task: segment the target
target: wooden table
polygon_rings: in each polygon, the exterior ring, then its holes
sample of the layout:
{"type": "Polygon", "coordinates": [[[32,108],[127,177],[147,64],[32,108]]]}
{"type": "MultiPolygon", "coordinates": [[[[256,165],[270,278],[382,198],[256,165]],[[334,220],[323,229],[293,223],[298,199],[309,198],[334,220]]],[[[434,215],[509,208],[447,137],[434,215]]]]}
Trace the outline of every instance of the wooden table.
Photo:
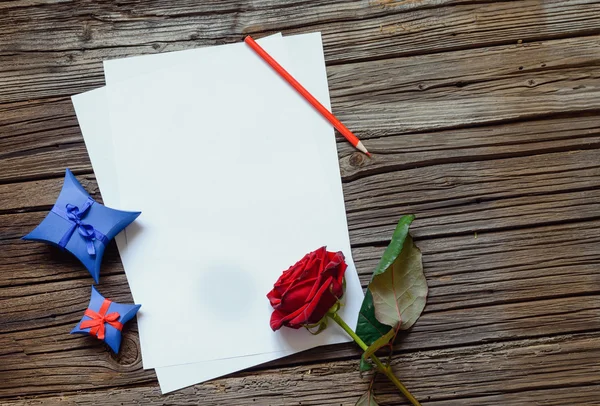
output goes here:
{"type": "MultiPolygon", "coordinates": [[[[76,260],[48,246],[19,240],[43,218],[59,192],[65,168],[70,167],[94,197],[101,199],[69,96],[104,85],[101,60],[241,41],[244,35],[322,31],[334,113],[363,140],[375,158],[367,160],[340,138],[338,144],[353,254],[364,283],[368,279],[401,213],[416,213],[413,233],[423,256],[430,292],[426,311],[414,328],[400,338],[393,363],[396,373],[425,405],[599,405],[600,401],[600,1],[371,0],[135,1],[18,0],[0,2],[0,404],[178,405],[352,405],[370,384],[358,374],[359,351],[352,343],[317,349],[161,397],[154,371],[142,370],[136,325],[127,327],[120,355],[113,355],[94,338],[68,335],[87,305],[91,277],[76,260]]],[[[100,289],[116,301],[132,300],[114,244],[106,253],[100,289]]],[[[406,404],[391,385],[381,378],[375,385],[381,404],[406,404]]]]}

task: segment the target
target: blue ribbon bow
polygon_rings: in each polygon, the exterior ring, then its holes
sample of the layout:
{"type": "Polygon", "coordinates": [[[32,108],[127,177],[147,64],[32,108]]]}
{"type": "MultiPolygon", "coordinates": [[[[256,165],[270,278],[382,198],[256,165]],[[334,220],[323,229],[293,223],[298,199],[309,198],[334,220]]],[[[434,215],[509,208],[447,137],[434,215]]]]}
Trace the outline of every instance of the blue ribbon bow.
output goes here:
{"type": "Polygon", "coordinates": [[[96,253],[94,242],[96,239],[105,245],[108,243],[108,238],[89,224],[84,223],[81,219],[85,216],[89,209],[95,202],[90,196],[80,210],[76,205],[68,204],[66,206],[66,211],[64,211],[55,205],[51,211],[72,223],[72,225],[63,236],[58,244],[61,248],[65,248],[77,227],[78,232],[86,243],[87,251],[90,256],[94,257],[96,253]]]}

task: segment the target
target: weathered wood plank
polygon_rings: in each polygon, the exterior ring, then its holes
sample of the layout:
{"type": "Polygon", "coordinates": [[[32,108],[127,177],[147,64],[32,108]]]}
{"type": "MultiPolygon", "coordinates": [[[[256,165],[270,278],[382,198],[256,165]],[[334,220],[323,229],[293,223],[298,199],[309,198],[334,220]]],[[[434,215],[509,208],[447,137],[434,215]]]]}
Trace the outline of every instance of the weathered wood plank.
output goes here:
{"type": "MultiPolygon", "coordinates": [[[[103,386],[126,385],[147,380],[148,375],[140,372],[132,375],[122,373],[131,371],[131,362],[121,368],[115,360],[97,356],[103,351],[101,344],[85,338],[68,336],[68,332],[79,319],[89,297],[89,278],[83,278],[49,283],[4,287],[0,292],[0,334],[0,347],[3,353],[1,364],[9,376],[22,383],[26,382],[33,368],[50,377],[48,381],[56,384],[53,390],[62,390],[63,385],[82,388],[103,386]],[[81,358],[96,356],[95,365],[102,366],[101,372],[91,371],[69,375],[66,380],[51,371],[57,363],[66,370],[81,368],[81,358]],[[88,350],[91,345],[94,349],[92,353],[88,350]],[[112,375],[107,375],[106,370],[110,370],[112,375]]],[[[401,338],[399,346],[403,351],[444,348],[453,346],[593,331],[600,329],[600,295],[592,294],[516,303],[507,302],[481,306],[483,292],[476,288],[470,292],[459,292],[458,301],[469,298],[475,302],[464,308],[446,309],[443,298],[434,312],[428,308],[410,332],[401,338]],[[480,306],[472,307],[478,301],[480,306]]],[[[270,364],[281,365],[358,356],[358,350],[351,345],[339,345],[325,353],[318,349],[270,364]]],[[[104,294],[118,301],[132,300],[123,273],[112,276],[102,276],[100,287],[104,294]]],[[[121,356],[129,360],[138,357],[138,337],[130,332],[129,338],[132,349],[121,349],[121,356]]],[[[587,275],[588,282],[582,282],[591,290],[598,289],[592,269],[587,275]]],[[[493,280],[506,288],[510,284],[495,277],[493,280]]],[[[519,289],[520,282],[517,274],[514,289],[519,289]]],[[[435,296],[436,290],[432,288],[431,297],[435,296]]],[[[16,380],[6,384],[11,388],[16,380]]]]}
{"type": "MultiPolygon", "coordinates": [[[[597,373],[597,366],[600,361],[600,335],[596,334],[558,337],[435,351],[425,351],[395,356],[392,366],[403,381],[424,404],[476,404],[472,402],[460,403],[464,399],[481,399],[480,405],[497,405],[504,394],[513,399],[509,404],[516,404],[516,395],[520,393],[530,399],[535,393],[549,396],[536,399],[547,404],[559,404],[552,396],[556,393],[565,393],[556,386],[571,387],[575,393],[578,387],[584,388],[581,396],[573,393],[571,399],[598,400],[588,389],[600,383],[597,373]]],[[[18,386],[20,393],[11,393],[10,405],[39,404],[43,402],[80,405],[97,404],[100,395],[114,403],[155,405],[162,404],[196,404],[201,398],[203,403],[218,405],[254,405],[258,404],[281,405],[352,405],[368,387],[368,379],[359,377],[357,361],[350,360],[255,372],[249,372],[195,386],[163,396],[155,385],[149,385],[90,392],[75,393],[36,399],[14,399],[18,395],[41,393],[48,389],[48,385],[35,378],[35,371],[30,371],[24,382],[36,383],[41,386],[29,386],[25,392],[23,384],[18,386]]],[[[387,382],[381,381],[375,385],[382,404],[406,404],[387,382]]],[[[76,374],[81,371],[61,367],[60,371],[76,374]]],[[[88,368],[85,372],[102,370],[88,368]]],[[[94,362],[83,357],[82,362],[94,362]]],[[[64,391],[71,387],[65,384],[64,391]]]]}
{"type": "Polygon", "coordinates": [[[0,225],[0,241],[20,239],[24,235],[33,229],[47,214],[47,212],[33,212],[35,213],[30,213],[10,215],[3,215],[0,225]]]}
{"type": "MultiPolygon", "coordinates": [[[[325,45],[326,52],[331,55],[328,60],[331,63],[344,63],[372,58],[380,59],[419,54],[444,52],[444,51],[522,42],[526,43],[552,38],[572,37],[597,33],[599,27],[595,17],[584,16],[585,11],[593,13],[598,11],[600,5],[596,2],[547,1],[526,0],[517,2],[512,1],[466,2],[459,1],[433,9],[419,10],[401,14],[394,14],[358,22],[348,36],[342,27],[324,27],[325,45]]],[[[412,3],[420,5],[433,4],[428,1],[400,1],[372,0],[371,4],[391,9],[399,9],[412,3]]]]}
{"type": "Polygon", "coordinates": [[[77,120],[69,97],[61,97],[4,104],[0,105],[0,126],[3,130],[0,134],[0,151],[2,155],[13,154],[35,148],[39,148],[56,145],[60,142],[81,142],[80,132],[76,131],[77,120]],[[72,134],[76,136],[70,139],[64,136],[72,134]],[[67,130],[67,134],[62,133],[67,130]]]}
{"type": "Polygon", "coordinates": [[[353,213],[390,207],[398,205],[429,204],[429,207],[455,206],[461,203],[466,204],[514,197],[539,195],[574,190],[594,189],[600,185],[600,164],[597,150],[581,150],[565,153],[552,153],[521,157],[435,165],[366,176],[343,185],[349,218],[353,213]]]}
{"type": "Polygon", "coordinates": [[[34,30],[17,30],[14,25],[4,25],[0,33],[12,40],[5,51],[25,51],[72,50],[129,47],[165,42],[173,46],[212,45],[241,39],[244,34],[282,30],[286,32],[309,28],[321,31],[338,40],[325,48],[334,56],[333,61],[342,62],[370,57],[379,59],[411,53],[432,53],[445,50],[533,39],[584,35],[598,30],[595,12],[600,9],[597,1],[584,0],[568,1],[560,0],[532,1],[483,1],[479,0],[353,1],[348,0],[299,2],[288,0],[271,1],[257,0],[243,2],[227,1],[179,2],[175,5],[164,1],[144,2],[121,1],[117,6],[109,2],[77,2],[77,9],[72,1],[23,5],[13,2],[6,5],[0,22],[19,23],[34,30]],[[417,37],[421,39],[421,44],[413,40],[417,37]],[[35,35],[42,32],[47,35],[35,35]]]}
{"type": "Polygon", "coordinates": [[[25,158],[21,155],[9,157],[0,157],[0,176],[5,175],[1,182],[13,182],[22,180],[41,179],[49,177],[63,176],[65,168],[69,168],[76,174],[84,172],[89,174],[91,166],[88,153],[83,143],[80,142],[74,145],[65,145],[59,144],[54,148],[42,149],[26,152],[27,158],[25,158]]]}
{"type": "MultiPolygon", "coordinates": [[[[567,154],[558,153],[457,164],[448,164],[375,175],[345,184],[344,189],[351,241],[355,245],[381,243],[388,239],[398,218],[403,214],[416,212],[417,216],[413,230],[416,238],[479,232],[552,223],[596,219],[600,210],[600,168],[598,164],[596,151],[574,151],[567,154]]],[[[2,217],[4,224],[0,224],[0,240],[21,237],[24,231],[35,226],[44,213],[26,214],[7,214],[2,217]]],[[[40,201],[36,206],[51,205],[60,188],[61,178],[31,183],[25,187],[39,188],[40,201]]],[[[7,203],[1,203],[0,207],[16,206],[9,199],[14,194],[7,194],[7,203]]]]}
{"type": "Polygon", "coordinates": [[[530,155],[543,153],[582,149],[598,149],[600,140],[600,115],[594,114],[509,123],[496,125],[412,134],[406,134],[372,139],[367,142],[373,156],[370,160],[362,154],[356,152],[354,148],[344,140],[338,143],[342,179],[346,182],[374,174],[447,163],[477,161],[530,155]]]}
{"type": "MultiPolygon", "coordinates": [[[[597,150],[573,150],[567,153],[548,153],[528,156],[455,163],[443,163],[404,169],[390,167],[389,172],[379,173],[380,166],[389,165],[389,161],[380,164],[377,156],[371,159],[373,162],[362,167],[358,165],[345,169],[346,173],[355,172],[343,185],[348,213],[391,207],[397,201],[404,205],[425,205],[429,207],[453,206],[516,196],[537,195],[566,191],[592,189],[600,186],[600,166],[597,150]]],[[[48,208],[52,206],[61,189],[64,175],[64,169],[60,178],[0,185],[0,213],[18,209],[29,210],[43,207],[48,208]]],[[[77,177],[93,197],[101,199],[99,189],[93,175],[82,175],[77,177]]]]}
{"type": "MultiPolygon", "coordinates": [[[[437,130],[454,127],[491,124],[499,121],[540,118],[555,113],[571,113],[600,110],[597,63],[600,59],[600,36],[546,42],[527,46],[496,47],[484,50],[464,51],[330,67],[329,71],[334,110],[346,124],[364,139],[381,137],[375,144],[375,152],[382,155],[382,164],[376,164],[379,170],[397,159],[398,153],[388,154],[386,147],[403,138],[396,138],[401,134],[437,130]],[[390,143],[383,140],[388,136],[396,136],[390,143]]],[[[68,166],[80,171],[91,169],[76,127],[74,113],[69,99],[50,99],[51,107],[46,111],[44,102],[19,103],[0,106],[0,114],[7,113],[0,123],[1,132],[5,133],[0,145],[6,153],[0,152],[0,182],[56,176],[68,166]]],[[[420,162],[443,159],[444,148],[440,151],[439,143],[452,143],[458,137],[457,156],[471,155],[482,147],[512,145],[520,129],[526,131],[520,140],[520,151],[560,148],[561,141],[551,142],[553,137],[572,139],[565,145],[598,145],[597,116],[586,117],[570,133],[565,124],[550,135],[542,127],[514,126],[505,131],[495,145],[490,139],[496,133],[473,129],[462,135],[457,131],[423,134],[422,143],[418,134],[402,136],[413,139],[406,144],[422,152],[420,162]],[[480,142],[470,146],[464,144],[469,138],[480,142]],[[424,158],[432,149],[438,151],[430,158],[424,158]]],[[[508,148],[498,148],[496,154],[507,153],[508,148]]],[[[350,158],[345,158],[343,167],[347,168],[350,158]]]]}
{"type": "Polygon", "coordinates": [[[599,73],[597,67],[600,61],[600,36],[593,36],[520,45],[513,45],[393,59],[336,66],[329,69],[333,112],[362,139],[413,132],[522,119],[576,111],[597,111],[600,105],[593,100],[597,98],[599,73]]]}
{"type": "MultiPolygon", "coordinates": [[[[424,255],[424,261],[431,293],[428,302],[428,311],[446,310],[468,307],[571,295],[590,294],[600,291],[595,271],[600,263],[600,252],[597,248],[600,238],[600,220],[580,223],[512,230],[479,234],[476,238],[470,235],[422,240],[418,244],[424,255]],[[565,239],[565,235],[579,236],[572,239],[565,239]]],[[[0,287],[76,279],[89,279],[89,275],[72,256],[41,244],[9,240],[0,245],[0,287]]],[[[385,247],[366,247],[353,248],[353,255],[362,281],[365,286],[385,247]]],[[[110,245],[103,263],[103,276],[122,275],[113,282],[127,286],[115,247],[110,245]]]]}
{"type": "MultiPolygon", "coordinates": [[[[7,184],[0,184],[0,213],[24,211],[47,211],[54,203],[61,190],[64,178],[54,178],[42,180],[26,182],[7,184]]],[[[81,175],[76,178],[93,198],[101,202],[103,201],[96,181],[94,175],[81,175]]]]}
{"type": "MultiPolygon", "coordinates": [[[[600,251],[597,247],[600,241],[599,220],[589,222],[503,231],[479,234],[476,238],[470,235],[429,239],[416,242],[422,252],[430,293],[427,304],[427,311],[436,311],[540,299],[573,295],[600,293],[600,278],[595,270],[600,263],[600,251]]],[[[385,247],[364,247],[353,249],[353,256],[365,287],[383,252],[385,247]]]]}
{"type": "Polygon", "coordinates": [[[377,235],[390,235],[399,215],[405,213],[416,213],[418,218],[414,226],[414,232],[417,237],[462,233],[531,225],[543,222],[560,222],[565,214],[572,220],[597,217],[600,209],[593,201],[597,196],[600,173],[596,150],[546,154],[535,156],[453,164],[437,165],[369,176],[343,185],[350,231],[353,243],[358,244],[378,242],[377,235]],[[588,171],[579,166],[585,161],[588,171]],[[469,211],[468,219],[463,216],[469,211]]]}
{"type": "MultiPolygon", "coordinates": [[[[70,254],[44,244],[28,244],[13,240],[0,242],[0,288],[5,286],[26,285],[51,281],[57,281],[67,279],[87,279],[91,282],[89,274],[79,261],[70,254]]],[[[108,247],[103,258],[102,269],[102,275],[105,276],[123,273],[123,268],[115,246],[111,243],[108,247]]],[[[127,282],[123,278],[123,283],[127,282]]]]}
{"type": "Polygon", "coordinates": [[[587,405],[591,406],[600,404],[598,396],[600,389],[600,383],[595,385],[570,387],[563,388],[559,387],[554,387],[546,389],[511,393],[505,393],[480,397],[475,397],[463,399],[435,401],[431,402],[426,402],[427,405],[464,406],[498,405],[507,406],[521,406],[525,404],[552,406],[577,405],[583,406],[587,405]]]}
{"type": "MultiPolygon", "coordinates": [[[[572,295],[591,294],[600,290],[595,270],[600,262],[600,253],[597,247],[600,241],[599,221],[480,234],[477,239],[469,235],[417,241],[422,251],[431,294],[428,301],[428,311],[443,310],[572,295]],[[576,239],[565,239],[565,235],[578,235],[576,239]]],[[[89,275],[76,260],[69,255],[42,245],[14,243],[0,245],[0,287],[73,279],[88,279],[89,275]]],[[[363,247],[353,249],[353,255],[362,282],[365,287],[385,247],[363,247]]],[[[111,246],[104,259],[102,276],[121,275],[123,270],[115,249],[111,246]]],[[[126,284],[124,277],[114,283],[126,284]]]]}
{"type": "MultiPolygon", "coordinates": [[[[447,164],[374,175],[344,184],[344,189],[351,240],[354,245],[381,243],[388,239],[399,216],[408,213],[415,213],[418,217],[413,229],[417,238],[479,232],[549,223],[595,219],[600,211],[600,170],[596,150],[558,153],[455,164],[447,164]]],[[[23,184],[13,193],[8,192],[0,201],[0,211],[24,206],[19,199],[20,189],[25,188],[40,198],[33,207],[50,207],[60,188],[61,178],[23,184]]],[[[0,240],[20,237],[43,217],[42,213],[3,215],[3,222],[0,226],[0,240]]],[[[12,189],[12,185],[4,185],[3,190],[12,189]]],[[[97,189],[90,184],[92,192],[97,189]]]]}
{"type": "Polygon", "coordinates": [[[371,210],[371,222],[369,222],[367,212],[348,213],[351,242],[355,244],[379,244],[393,232],[398,218],[403,214],[416,212],[419,216],[412,227],[412,233],[417,238],[463,234],[475,234],[489,231],[541,225],[560,224],[594,219],[598,219],[600,191],[596,190],[562,193],[557,194],[508,198],[495,201],[475,201],[471,204],[447,207],[427,209],[423,206],[409,205],[371,210]]]}
{"type": "Polygon", "coordinates": [[[540,2],[536,0],[492,2],[469,1],[320,1],[304,2],[255,0],[249,4],[236,1],[210,2],[179,2],[177,6],[160,2],[120,2],[118,6],[107,2],[77,2],[77,8],[71,2],[26,6],[3,7],[4,11],[0,16],[0,37],[5,38],[0,54],[0,83],[5,89],[0,100],[9,101],[77,93],[85,89],[81,84],[91,79],[99,86],[102,81],[101,59],[190,48],[241,40],[244,34],[253,33],[322,31],[328,63],[344,63],[358,60],[386,58],[494,45],[599,33],[600,3],[590,0],[565,1],[559,0],[540,2]]]}
{"type": "MultiPolygon", "coordinates": [[[[580,293],[575,297],[544,299],[523,302],[482,305],[483,299],[476,296],[485,295],[484,291],[461,292],[462,296],[479,302],[480,306],[450,309],[446,310],[443,303],[432,309],[427,308],[424,314],[409,334],[402,337],[400,348],[405,349],[444,348],[449,346],[473,344],[483,341],[493,341],[590,331],[600,328],[600,296],[594,294],[584,295],[580,293]]],[[[89,297],[89,280],[78,279],[37,285],[8,287],[4,288],[0,300],[3,307],[0,330],[3,333],[13,332],[4,337],[3,351],[15,352],[17,348],[27,352],[65,351],[81,348],[83,342],[74,338],[56,339],[51,337],[67,334],[80,318],[89,297]],[[68,341],[70,345],[66,345],[61,342],[68,341]]],[[[132,301],[124,275],[104,276],[100,289],[108,296],[118,301],[132,301]]],[[[319,359],[319,352],[310,355],[297,356],[295,361],[319,359]]],[[[588,273],[588,290],[594,290],[595,275],[588,273]]],[[[333,356],[347,356],[356,353],[340,346],[340,353],[333,356]]],[[[11,359],[4,359],[5,363],[9,363],[11,359]]],[[[502,285],[510,285],[508,280],[502,285]]],[[[517,280],[515,288],[519,289],[517,280]]]]}
{"type": "MultiPolygon", "coordinates": [[[[445,163],[498,158],[566,150],[596,148],[600,142],[600,115],[569,117],[511,123],[500,126],[490,126],[385,137],[369,140],[368,145],[374,153],[373,159],[366,159],[362,154],[358,154],[345,140],[338,143],[343,181],[348,181],[371,174],[407,168],[445,163]]],[[[26,104],[19,104],[10,109],[4,109],[0,115],[0,182],[40,177],[63,176],[65,166],[77,172],[91,172],[92,170],[71,103],[69,99],[58,99],[47,102],[37,101],[26,104]]],[[[11,193],[12,187],[5,187],[0,199],[7,193],[11,193]]]]}

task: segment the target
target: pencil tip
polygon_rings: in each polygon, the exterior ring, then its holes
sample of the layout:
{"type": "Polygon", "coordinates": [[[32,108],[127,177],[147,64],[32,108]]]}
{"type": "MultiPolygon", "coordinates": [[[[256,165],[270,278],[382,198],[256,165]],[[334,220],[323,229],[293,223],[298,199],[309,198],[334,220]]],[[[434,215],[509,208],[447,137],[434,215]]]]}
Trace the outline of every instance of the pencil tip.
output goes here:
{"type": "Polygon", "coordinates": [[[371,152],[370,154],[364,145],[363,145],[361,141],[358,141],[358,142],[355,146],[358,150],[362,152],[368,156],[371,157],[371,152]]]}

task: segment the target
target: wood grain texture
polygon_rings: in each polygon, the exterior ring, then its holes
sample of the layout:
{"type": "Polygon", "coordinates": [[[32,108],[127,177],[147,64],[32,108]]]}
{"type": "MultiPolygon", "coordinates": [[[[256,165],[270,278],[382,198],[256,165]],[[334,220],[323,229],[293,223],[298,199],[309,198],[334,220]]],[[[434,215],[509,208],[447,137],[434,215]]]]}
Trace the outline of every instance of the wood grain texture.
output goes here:
{"type": "Polygon", "coordinates": [[[460,163],[531,155],[570,150],[597,149],[600,141],[600,115],[593,113],[589,115],[572,115],[568,117],[506,123],[502,125],[489,125],[471,128],[426,132],[414,134],[402,134],[368,140],[369,149],[376,154],[370,159],[355,151],[352,146],[343,141],[338,142],[340,153],[340,164],[343,180],[349,182],[369,175],[426,166],[450,163],[460,163]]]}
{"type": "MultiPolygon", "coordinates": [[[[599,281],[596,270],[600,261],[600,251],[597,247],[600,239],[600,220],[579,223],[482,233],[476,235],[466,235],[418,240],[417,244],[422,251],[431,294],[428,302],[427,311],[451,309],[555,297],[565,297],[571,294],[592,294],[599,291],[599,281]],[[578,233],[579,237],[565,240],[565,235],[578,233]]],[[[12,240],[0,242],[0,288],[12,286],[26,286],[37,283],[78,279],[90,280],[87,272],[72,256],[41,244],[12,240]]],[[[362,281],[365,287],[385,247],[367,246],[353,249],[353,256],[362,281]]],[[[115,247],[111,244],[104,258],[102,276],[121,275],[117,283],[127,290],[122,268],[115,247]]]]}
{"type": "Polygon", "coordinates": [[[598,71],[597,66],[600,60],[599,36],[525,44],[482,48],[474,50],[461,51],[336,66],[329,69],[333,111],[363,139],[412,132],[531,118],[575,111],[595,111],[600,107],[596,102],[598,71]],[[363,69],[367,72],[357,75],[363,69]]]}
{"type": "Polygon", "coordinates": [[[412,229],[417,238],[504,229],[543,223],[552,223],[596,218],[600,212],[600,207],[595,203],[598,198],[598,182],[600,175],[596,151],[574,151],[568,154],[560,153],[526,157],[441,165],[375,175],[344,185],[350,232],[353,244],[379,243],[381,237],[391,235],[397,218],[403,213],[419,213],[412,229]],[[590,168],[589,172],[580,166],[588,156],[590,168]],[[575,165],[577,169],[570,170],[571,165],[575,165]],[[578,186],[579,179],[584,182],[578,186]]]}
{"type": "MultiPolygon", "coordinates": [[[[600,95],[596,84],[599,73],[596,67],[600,61],[600,35],[523,45],[514,45],[335,66],[328,68],[334,112],[374,151],[387,158],[389,144],[404,145],[398,141],[407,138],[418,139],[421,132],[431,132],[423,135],[424,143],[419,145],[429,160],[440,160],[445,151],[439,149],[440,143],[459,154],[489,146],[492,130],[475,130],[462,136],[458,131],[439,132],[454,127],[481,126],[508,121],[542,118],[555,114],[584,113],[583,122],[571,130],[559,126],[554,134],[544,134],[550,127],[513,126],[498,135],[521,145],[520,150],[557,148],[566,137],[569,144],[582,145],[589,149],[599,144],[597,127],[600,95]],[[377,139],[373,149],[370,144],[371,137],[377,139]],[[386,137],[397,137],[386,142],[386,137]],[[423,150],[428,143],[430,148],[423,150]]],[[[25,103],[19,102],[0,105],[0,128],[6,135],[0,138],[0,182],[13,181],[38,177],[59,176],[66,165],[77,171],[90,171],[91,167],[75,122],[73,108],[68,98],[52,98],[25,103]]],[[[507,149],[497,149],[499,155],[511,152],[507,149]]],[[[500,139],[498,146],[507,145],[507,140],[500,139]]],[[[98,86],[103,83],[95,82],[86,86],[98,86]]]]}
{"type": "MultiPolygon", "coordinates": [[[[565,336],[500,344],[493,344],[436,351],[427,351],[404,354],[395,358],[392,366],[400,377],[425,404],[448,402],[459,399],[479,398],[483,405],[498,405],[498,381],[513,398],[519,393],[528,399],[545,390],[550,404],[560,404],[553,397],[557,384],[568,385],[575,393],[579,386],[587,389],[587,394],[573,395],[572,399],[594,402],[598,399],[588,389],[600,384],[596,372],[600,358],[599,335],[565,336]],[[536,374],[537,380],[531,380],[531,374],[536,374]]],[[[162,397],[157,387],[147,386],[118,389],[104,395],[110,401],[147,405],[180,404],[248,405],[252,404],[279,405],[352,405],[368,386],[368,379],[360,378],[357,361],[352,360],[262,371],[258,373],[245,373],[186,389],[162,397]]],[[[30,401],[15,400],[9,404],[39,404],[45,402],[60,402],[64,404],[92,405],[98,402],[98,392],[79,393],[30,401]]],[[[405,404],[393,390],[384,384],[375,386],[382,404],[405,404]]]]}
{"type": "MultiPolygon", "coordinates": [[[[38,243],[18,240],[42,219],[60,190],[65,167],[70,167],[94,197],[101,199],[69,96],[104,84],[101,60],[239,41],[245,35],[322,31],[334,113],[363,139],[375,158],[367,159],[338,137],[338,150],[354,259],[364,288],[401,213],[417,213],[413,233],[422,253],[431,296],[422,319],[398,341],[392,366],[425,405],[520,405],[526,403],[550,405],[600,405],[600,276],[600,96],[600,2],[592,0],[546,1],[428,0],[294,1],[290,0],[129,1],[20,0],[0,3],[0,404],[77,404],[352,405],[368,386],[370,380],[357,374],[359,350],[351,343],[315,349],[161,397],[153,371],[142,371],[136,323],[126,326],[121,354],[115,356],[93,338],[67,335],[87,304],[91,278],[72,256],[38,243]]],[[[115,245],[111,243],[104,258],[100,290],[119,302],[132,300],[115,245]]],[[[381,404],[406,404],[382,378],[375,385],[381,404]]]]}
{"type": "Polygon", "coordinates": [[[246,34],[261,35],[278,31],[293,33],[309,31],[323,31],[327,63],[346,63],[359,60],[390,58],[468,48],[537,41],[546,39],[598,34],[600,30],[600,2],[592,0],[551,1],[525,0],[516,5],[510,1],[439,0],[399,1],[376,0],[350,1],[345,0],[331,1],[256,0],[247,2],[227,0],[202,2],[185,1],[175,4],[165,1],[121,1],[117,3],[88,1],[63,1],[46,4],[19,2],[7,3],[0,14],[0,36],[6,38],[0,50],[0,84],[5,90],[0,96],[0,101],[15,101],[45,97],[51,94],[69,95],[85,90],[84,81],[93,80],[95,86],[102,84],[101,60],[132,55],[171,51],[238,41],[246,34]]]}
{"type": "MultiPolygon", "coordinates": [[[[412,330],[401,338],[397,348],[404,352],[519,339],[598,330],[600,326],[600,311],[599,280],[596,272],[600,259],[598,249],[598,223],[591,223],[582,229],[575,225],[567,227],[547,227],[482,235],[477,238],[461,237],[427,240],[418,243],[423,251],[431,298],[425,313],[412,330]],[[581,229],[584,235],[591,234],[589,241],[565,243],[563,234],[581,229]],[[512,246],[511,255],[507,255],[506,243],[512,246]]],[[[2,288],[0,300],[3,310],[0,320],[0,344],[10,394],[17,383],[34,382],[35,376],[28,373],[33,368],[53,378],[45,381],[46,389],[54,391],[107,385],[122,385],[153,380],[152,374],[140,372],[139,345],[136,335],[126,331],[128,345],[122,349],[121,356],[131,361],[122,365],[97,342],[90,338],[66,335],[81,316],[89,293],[89,275],[75,263],[68,264],[55,257],[53,267],[48,263],[39,271],[45,278],[52,274],[48,270],[57,269],[62,281],[50,283],[22,284],[2,288]],[[89,371],[81,365],[81,358],[92,361],[101,369],[89,371]],[[55,373],[56,363],[74,372],[65,377],[55,373]]],[[[359,356],[357,348],[349,344],[330,347],[325,351],[317,349],[271,363],[269,367],[359,356]]],[[[122,301],[131,300],[127,283],[117,261],[105,268],[110,272],[102,277],[100,287],[109,297],[122,301]]],[[[367,279],[384,247],[355,249],[355,256],[363,281],[367,279]]],[[[34,386],[24,393],[38,393],[34,386]]]]}
{"type": "MultiPolygon", "coordinates": [[[[373,175],[345,184],[344,189],[351,241],[355,245],[373,244],[386,241],[392,233],[396,221],[403,213],[418,213],[413,228],[416,238],[479,232],[548,223],[597,219],[600,213],[600,166],[595,149],[566,153],[554,153],[531,156],[428,166],[373,175]]],[[[20,188],[35,188],[39,191],[32,196],[45,196],[45,201],[38,201],[36,205],[50,207],[61,186],[60,178],[47,181],[30,182],[14,189],[16,193],[5,193],[6,199],[0,200],[0,211],[5,207],[19,205],[20,188]]],[[[20,237],[27,228],[13,228],[22,225],[33,226],[42,218],[42,214],[7,214],[5,218],[6,228],[0,226],[0,240],[20,237]]],[[[98,189],[90,184],[91,191],[98,189]]]]}

